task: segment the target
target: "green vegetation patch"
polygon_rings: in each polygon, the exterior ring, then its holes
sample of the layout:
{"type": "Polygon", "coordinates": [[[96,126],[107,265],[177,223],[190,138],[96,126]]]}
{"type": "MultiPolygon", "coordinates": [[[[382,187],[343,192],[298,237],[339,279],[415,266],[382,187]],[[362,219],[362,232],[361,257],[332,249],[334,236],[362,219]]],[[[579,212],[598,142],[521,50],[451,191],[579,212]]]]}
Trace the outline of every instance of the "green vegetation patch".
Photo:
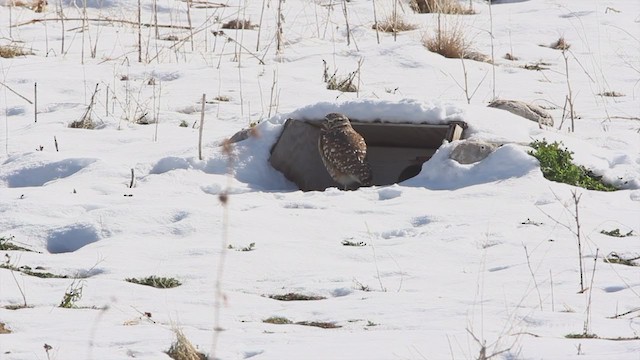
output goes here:
{"type": "Polygon", "coordinates": [[[618,190],[613,186],[602,182],[601,177],[597,176],[588,169],[582,166],[576,165],[572,163],[573,153],[564,148],[562,144],[557,142],[549,143],[545,140],[539,141],[537,140],[529,145],[535,150],[528,153],[539,160],[542,173],[546,179],[592,190],[605,191],[611,191],[618,190]]]}
{"type": "Polygon", "coordinates": [[[605,258],[604,261],[608,263],[619,264],[625,265],[628,266],[640,266],[634,261],[640,260],[640,256],[634,257],[624,257],[614,252],[610,252],[605,258]]]}
{"type": "Polygon", "coordinates": [[[27,275],[42,278],[69,278],[65,275],[54,274],[49,272],[39,271],[43,269],[37,266],[34,271],[30,266],[22,266],[18,267],[7,263],[2,263],[4,264],[0,264],[0,269],[6,269],[23,273],[27,275]]]}
{"type": "Polygon", "coordinates": [[[275,324],[291,324],[294,322],[284,317],[274,316],[263,320],[264,323],[275,324]]]}
{"type": "Polygon", "coordinates": [[[630,231],[626,233],[622,233],[621,234],[620,229],[617,228],[609,231],[603,230],[600,231],[601,235],[602,234],[613,237],[621,237],[619,238],[633,236],[633,230],[630,231]]]}
{"type": "Polygon", "coordinates": [[[5,236],[0,236],[0,251],[4,250],[5,251],[24,251],[31,252],[34,251],[14,244],[10,242],[16,238],[13,236],[3,237],[5,236]]]}
{"type": "Polygon", "coordinates": [[[327,298],[322,296],[307,295],[296,293],[286,293],[288,294],[280,295],[269,295],[269,298],[281,301],[304,301],[323,300],[327,298]]]}
{"type": "Polygon", "coordinates": [[[137,284],[155,287],[156,288],[173,288],[181,285],[181,282],[174,278],[158,277],[153,275],[143,278],[128,278],[124,280],[136,284],[137,284]]]}
{"type": "Polygon", "coordinates": [[[295,322],[295,323],[288,319],[284,317],[274,316],[263,320],[264,323],[283,325],[291,324],[316,327],[327,329],[340,328],[341,326],[331,322],[304,321],[295,322]]]}
{"type": "Polygon", "coordinates": [[[294,323],[298,325],[317,327],[325,329],[329,329],[340,328],[341,326],[331,322],[327,322],[307,321],[302,321],[294,323]]]}

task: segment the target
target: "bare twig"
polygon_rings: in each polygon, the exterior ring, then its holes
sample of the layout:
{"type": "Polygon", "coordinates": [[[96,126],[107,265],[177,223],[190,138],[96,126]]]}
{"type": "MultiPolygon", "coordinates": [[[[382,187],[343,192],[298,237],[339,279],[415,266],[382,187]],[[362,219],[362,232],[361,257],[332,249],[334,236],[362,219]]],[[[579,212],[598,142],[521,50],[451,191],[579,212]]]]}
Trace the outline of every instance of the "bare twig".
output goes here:
{"type": "Polygon", "coordinates": [[[592,272],[591,280],[589,288],[589,293],[587,302],[586,317],[583,330],[584,334],[590,334],[590,330],[589,332],[590,327],[591,309],[591,305],[592,303],[591,298],[596,268],[599,250],[600,249],[596,249],[596,253],[594,259],[594,264],[592,272]]]}
{"type": "Polygon", "coordinates": [[[615,319],[631,314],[635,312],[640,312],[640,307],[639,307],[632,309],[623,313],[617,314],[611,317],[607,317],[610,319],[615,319]]]}
{"type": "Polygon", "coordinates": [[[566,79],[568,91],[566,99],[569,106],[569,116],[571,120],[571,132],[575,132],[575,115],[572,90],[570,82],[569,73],[569,67],[568,62],[567,49],[562,49],[562,55],[564,59],[565,63],[566,79]]]}
{"type": "Polygon", "coordinates": [[[202,97],[201,117],[200,122],[199,132],[198,151],[199,160],[203,160],[202,151],[202,146],[203,128],[205,115],[206,95],[207,94],[203,94],[202,97]]]}
{"type": "Polygon", "coordinates": [[[38,123],[37,122],[37,116],[38,112],[37,99],[37,82],[35,82],[34,85],[34,122],[38,123]]]}
{"type": "Polygon", "coordinates": [[[277,21],[276,26],[277,24],[276,37],[276,52],[278,56],[282,53],[283,41],[283,33],[282,22],[283,18],[282,11],[282,4],[285,0],[278,0],[277,17],[277,21]]]}
{"type": "Polygon", "coordinates": [[[20,94],[11,88],[3,82],[0,81],[0,85],[4,86],[7,89],[13,93],[29,103],[29,104],[33,104],[33,102],[24,96],[20,94]]]}
{"type": "Polygon", "coordinates": [[[212,31],[213,36],[222,36],[226,38],[228,42],[233,42],[239,46],[240,46],[240,48],[244,50],[256,59],[258,60],[261,65],[265,65],[264,61],[255,54],[252,52],[242,44],[233,38],[229,36],[223,31],[212,31]]]}
{"type": "Polygon", "coordinates": [[[540,208],[538,208],[542,213],[557,224],[565,228],[572,233],[576,237],[578,246],[579,263],[580,271],[580,289],[579,293],[583,293],[585,291],[584,284],[584,272],[582,256],[582,247],[581,245],[582,241],[580,227],[579,209],[579,205],[581,194],[578,194],[576,190],[572,190],[572,195],[574,206],[574,211],[572,212],[566,204],[552,191],[556,199],[573,217],[576,226],[575,230],[569,225],[563,223],[558,220],[540,208]]]}
{"type": "MultiPolygon", "coordinates": [[[[95,22],[103,22],[124,24],[137,26],[138,24],[143,27],[155,27],[156,25],[152,23],[146,23],[135,21],[126,20],[120,19],[107,18],[87,18],[86,21],[95,22]]],[[[86,19],[82,18],[40,18],[38,19],[33,19],[28,21],[13,25],[10,27],[18,27],[26,25],[51,21],[82,21],[86,19]]],[[[190,26],[174,25],[168,25],[158,24],[157,27],[162,28],[168,28],[186,30],[191,30],[190,26]]]]}
{"type": "Polygon", "coordinates": [[[531,266],[530,260],[530,256],[527,249],[526,245],[523,244],[523,245],[525,252],[527,261],[527,265],[533,280],[535,288],[536,289],[539,300],[540,309],[542,312],[543,308],[542,300],[540,292],[535,276],[535,274],[531,266]]]}

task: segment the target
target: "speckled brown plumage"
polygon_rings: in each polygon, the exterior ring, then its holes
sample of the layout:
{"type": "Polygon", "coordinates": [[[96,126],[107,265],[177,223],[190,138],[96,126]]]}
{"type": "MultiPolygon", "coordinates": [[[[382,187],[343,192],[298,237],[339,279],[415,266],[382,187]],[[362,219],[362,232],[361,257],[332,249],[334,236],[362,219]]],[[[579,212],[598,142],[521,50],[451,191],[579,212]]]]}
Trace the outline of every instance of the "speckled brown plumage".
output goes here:
{"type": "Polygon", "coordinates": [[[372,175],[370,167],[366,160],[367,146],[363,137],[353,129],[348,118],[345,115],[337,113],[329,113],[325,118],[318,143],[319,151],[324,164],[328,172],[332,178],[346,189],[356,188],[360,186],[368,186],[372,185],[372,175]]]}

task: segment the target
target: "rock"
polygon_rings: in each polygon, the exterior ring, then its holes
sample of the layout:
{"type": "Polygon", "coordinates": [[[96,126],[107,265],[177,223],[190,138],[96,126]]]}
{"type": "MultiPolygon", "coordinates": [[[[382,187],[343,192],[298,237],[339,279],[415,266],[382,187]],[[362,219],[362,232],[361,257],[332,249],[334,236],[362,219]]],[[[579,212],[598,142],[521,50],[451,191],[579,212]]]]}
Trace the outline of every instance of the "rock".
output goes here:
{"type": "Polygon", "coordinates": [[[253,130],[253,128],[249,128],[247,129],[243,129],[235,133],[228,141],[230,143],[236,143],[247,139],[252,136],[251,135],[253,130]]]}
{"type": "Polygon", "coordinates": [[[554,121],[551,115],[545,110],[539,106],[516,100],[496,100],[487,105],[490,107],[496,108],[508,111],[514,114],[525,118],[540,124],[548,126],[554,126],[554,121]]]}
{"type": "Polygon", "coordinates": [[[449,158],[461,164],[471,164],[483,160],[496,149],[498,145],[481,141],[467,140],[459,143],[450,153],[449,158]]]}

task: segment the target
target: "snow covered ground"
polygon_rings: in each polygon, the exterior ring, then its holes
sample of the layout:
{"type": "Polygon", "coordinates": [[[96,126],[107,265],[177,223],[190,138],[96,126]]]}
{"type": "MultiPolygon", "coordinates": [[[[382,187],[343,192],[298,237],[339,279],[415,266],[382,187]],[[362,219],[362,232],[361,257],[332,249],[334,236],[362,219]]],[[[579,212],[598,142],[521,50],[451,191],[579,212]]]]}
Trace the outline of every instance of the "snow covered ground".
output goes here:
{"type": "MultiPolygon", "coordinates": [[[[83,2],[51,1],[44,14],[20,7],[0,6],[0,45],[14,44],[34,54],[0,61],[2,125],[0,129],[0,236],[35,252],[0,251],[4,265],[25,266],[69,278],[42,278],[0,268],[0,359],[166,359],[177,326],[201,352],[220,359],[475,359],[483,356],[501,359],[640,359],[640,267],[604,262],[613,253],[626,258],[640,257],[640,109],[638,98],[640,71],[639,1],[566,0],[496,1],[491,8],[483,1],[472,1],[476,14],[446,18],[461,24],[474,49],[489,56],[494,48],[495,64],[444,58],[425,49],[421,37],[434,34],[438,16],[413,13],[402,0],[398,12],[419,29],[392,35],[373,31],[374,5],[379,20],[392,15],[393,1],[288,0],[282,3],[284,47],[276,53],[277,1],[224,1],[225,8],[212,3],[157,0],[157,23],[164,27],[142,27],[139,63],[136,1],[87,0],[88,26],[82,31],[83,2]],[[506,144],[479,163],[463,166],[447,158],[456,143],[444,144],[417,176],[400,184],[347,191],[301,192],[267,161],[286,118],[317,119],[334,110],[362,120],[446,122],[453,119],[469,123],[468,137],[506,144]],[[526,144],[534,140],[562,141],[574,154],[574,160],[622,189],[614,192],[590,191],[546,180],[526,144]],[[553,128],[546,128],[501,110],[485,107],[494,97],[528,101],[546,107],[556,120],[553,128]],[[360,68],[358,94],[327,90],[323,78],[323,59],[331,74],[345,75],[360,68]],[[152,275],[177,278],[182,286],[160,290],[124,281],[152,275]],[[573,133],[562,119],[569,79],[578,117],[573,133]],[[572,192],[578,193],[584,292],[580,292],[580,268],[572,192]],[[231,155],[220,145],[237,131],[255,123],[252,137],[233,146],[231,155]],[[224,35],[214,36],[224,22],[239,18],[263,25],[249,30],[224,29],[224,35]],[[336,328],[262,322],[271,317],[335,324],[336,328]],[[318,301],[279,301],[268,297],[292,293],[326,298],[318,301]],[[90,106],[94,130],[69,128],[90,106]],[[563,36],[570,45],[566,64],[561,51],[545,47],[563,36]],[[203,160],[198,159],[198,131],[204,93],[203,160]],[[67,291],[82,289],[72,308],[58,308],[67,291]],[[600,233],[617,229],[632,236],[617,238],[600,233]],[[216,321],[216,281],[223,291],[216,321]],[[565,337],[583,333],[598,335],[594,339],[565,337]],[[32,103],[37,82],[37,123],[32,103]],[[608,98],[599,94],[615,91],[625,96],[608,98]],[[348,40],[343,4],[351,27],[348,40]],[[471,100],[464,93],[465,71],[471,100]],[[230,193],[226,208],[218,199],[230,193]],[[541,70],[526,70],[524,65],[539,65],[541,70]],[[503,59],[508,52],[519,60],[503,59]]],[[[143,0],[142,23],[154,24],[154,1],[143,0]]]]}

